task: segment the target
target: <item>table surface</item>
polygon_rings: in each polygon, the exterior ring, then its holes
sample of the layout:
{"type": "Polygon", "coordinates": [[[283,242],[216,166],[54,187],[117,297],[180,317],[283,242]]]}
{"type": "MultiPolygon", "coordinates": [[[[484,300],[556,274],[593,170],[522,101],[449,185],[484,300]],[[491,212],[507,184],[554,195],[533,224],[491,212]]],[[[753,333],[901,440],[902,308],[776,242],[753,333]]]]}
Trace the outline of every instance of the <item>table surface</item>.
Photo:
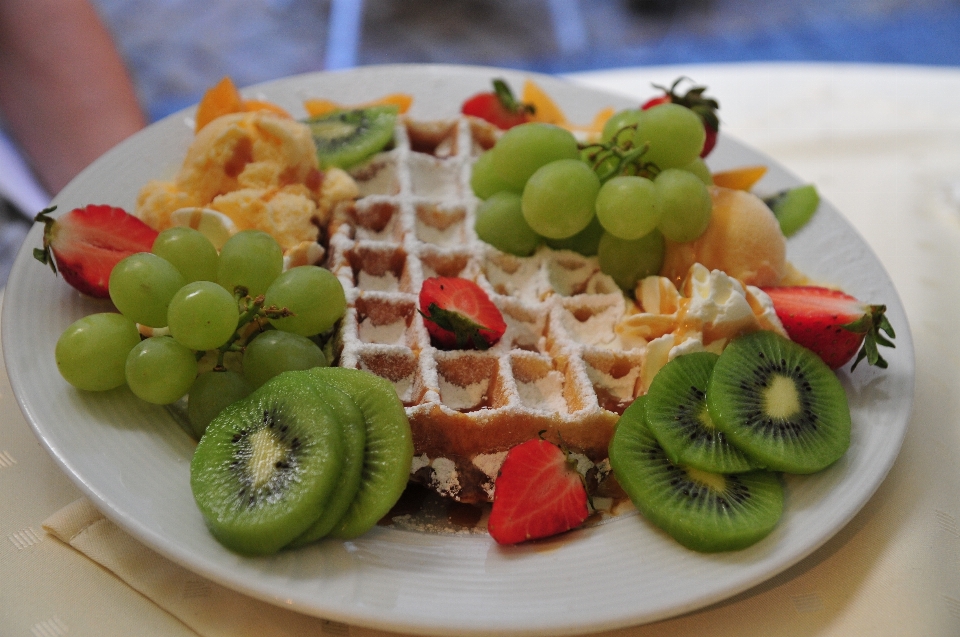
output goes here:
{"type": "MultiPolygon", "coordinates": [[[[913,334],[917,366],[914,413],[900,456],[880,489],[848,526],[807,559],[764,584],[710,608],[659,623],[607,632],[604,636],[767,635],[825,636],[862,635],[960,635],[960,391],[960,337],[952,322],[960,312],[960,296],[953,278],[960,280],[960,146],[960,69],[822,64],[753,64],[623,69],[570,76],[575,82],[643,99],[655,93],[650,83],[669,85],[679,74],[691,77],[721,99],[722,131],[772,157],[805,181],[811,182],[846,216],[880,258],[902,297],[913,334]]],[[[45,534],[42,521],[82,495],[47,455],[19,412],[4,370],[0,369],[0,535],[7,539],[0,542],[0,635],[197,635],[193,630],[90,559],[45,534]]],[[[385,635],[377,631],[322,624],[320,634],[385,635]]],[[[278,626],[276,635],[298,634],[278,626]]]]}

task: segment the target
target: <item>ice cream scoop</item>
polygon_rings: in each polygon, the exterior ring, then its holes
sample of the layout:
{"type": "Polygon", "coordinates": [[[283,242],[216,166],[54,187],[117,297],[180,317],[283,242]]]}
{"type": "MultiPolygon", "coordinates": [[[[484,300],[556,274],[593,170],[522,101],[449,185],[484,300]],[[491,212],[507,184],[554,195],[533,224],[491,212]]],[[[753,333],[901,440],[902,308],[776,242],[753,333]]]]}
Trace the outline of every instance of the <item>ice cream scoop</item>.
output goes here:
{"type": "Polygon", "coordinates": [[[712,217],[706,231],[694,241],[683,243],[666,242],[665,260],[660,273],[678,285],[683,281],[693,264],[699,263],[711,270],[720,270],[748,285],[761,286],[776,285],[787,272],[785,239],[773,214],[760,198],[749,192],[713,186],[710,190],[712,202],[712,217]]]}
{"type": "Polygon", "coordinates": [[[319,170],[315,147],[309,128],[303,123],[265,111],[228,114],[213,120],[199,131],[190,146],[181,167],[173,181],[152,181],[146,184],[138,196],[136,215],[156,229],[163,229],[172,225],[171,214],[183,208],[207,208],[228,216],[239,230],[255,228],[270,232],[286,251],[304,241],[316,241],[319,228],[327,223],[332,207],[338,200],[354,198],[359,194],[352,179],[338,168],[324,173],[319,170]]]}

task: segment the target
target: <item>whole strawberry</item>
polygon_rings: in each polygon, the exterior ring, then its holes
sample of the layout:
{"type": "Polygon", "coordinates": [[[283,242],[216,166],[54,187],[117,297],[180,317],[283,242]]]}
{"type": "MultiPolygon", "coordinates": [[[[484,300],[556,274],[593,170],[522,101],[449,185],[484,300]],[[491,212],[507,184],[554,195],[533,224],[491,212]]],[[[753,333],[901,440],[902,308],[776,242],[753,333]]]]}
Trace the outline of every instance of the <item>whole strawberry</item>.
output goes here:
{"type": "Polygon", "coordinates": [[[878,345],[893,347],[894,330],[885,315],[885,305],[868,305],[841,291],[815,286],[783,286],[763,289],[771,297],[777,315],[791,339],[816,353],[833,369],[839,368],[856,356],[851,370],[855,368],[865,358],[869,364],[882,368],[887,368],[887,363],[878,352],[878,345]]]}
{"type": "Polygon", "coordinates": [[[684,106],[695,112],[700,118],[703,123],[706,134],[706,139],[700,157],[706,157],[711,152],[716,143],[719,130],[719,119],[717,115],[719,104],[715,99],[705,96],[706,86],[694,86],[681,96],[677,91],[679,84],[687,78],[680,77],[668,88],[657,85],[653,87],[663,90],[664,94],[651,99],[644,103],[641,107],[644,111],[662,103],[672,103],[684,106]]]}
{"type": "Polygon", "coordinates": [[[33,254],[36,259],[50,266],[54,273],[59,272],[69,284],[84,294],[100,298],[109,298],[108,285],[110,273],[118,262],[129,255],[140,252],[150,252],[158,233],[144,222],[120,208],[104,205],[88,205],[74,210],[56,219],[50,216],[56,207],[47,208],[36,215],[35,222],[44,223],[43,247],[34,249],[33,254]]]}
{"type": "Polygon", "coordinates": [[[420,313],[433,344],[440,349],[475,349],[484,350],[495,344],[506,330],[506,325],[500,312],[483,290],[474,281],[453,277],[434,277],[424,281],[419,295],[420,313]]]}
{"type": "Polygon", "coordinates": [[[520,124],[530,121],[530,117],[533,112],[532,105],[520,103],[503,80],[497,79],[493,81],[494,91],[480,93],[466,100],[462,106],[461,111],[464,115],[468,115],[484,119],[502,130],[506,130],[520,124]]]}
{"type": "Polygon", "coordinates": [[[499,544],[515,544],[524,541],[552,536],[580,526],[589,516],[588,496],[582,478],[567,454],[559,446],[542,439],[534,439],[517,445],[508,451],[495,483],[493,503],[488,522],[488,532],[499,544]]]}

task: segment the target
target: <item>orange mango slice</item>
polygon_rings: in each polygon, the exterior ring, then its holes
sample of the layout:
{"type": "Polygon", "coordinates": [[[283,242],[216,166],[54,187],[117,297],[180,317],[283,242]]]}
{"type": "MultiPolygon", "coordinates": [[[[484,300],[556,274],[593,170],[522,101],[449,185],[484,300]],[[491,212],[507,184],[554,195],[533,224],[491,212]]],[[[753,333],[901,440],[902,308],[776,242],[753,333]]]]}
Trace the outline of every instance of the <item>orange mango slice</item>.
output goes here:
{"type": "Polygon", "coordinates": [[[348,106],[334,101],[320,98],[313,98],[304,101],[304,106],[307,112],[308,116],[312,117],[325,115],[336,110],[368,108],[374,106],[393,105],[397,106],[399,115],[407,112],[412,104],[413,98],[410,94],[396,93],[386,95],[378,99],[358,105],[352,105],[348,106]]]}
{"type": "Polygon", "coordinates": [[[233,81],[229,77],[225,77],[216,84],[207,90],[198,105],[195,118],[195,133],[199,131],[210,122],[223,115],[243,111],[243,101],[233,81]]]}
{"type": "Polygon", "coordinates": [[[731,189],[749,191],[764,176],[767,171],[767,166],[758,165],[756,166],[747,166],[713,173],[713,177],[714,185],[731,189]]]}
{"type": "Polygon", "coordinates": [[[606,122],[615,112],[612,107],[605,108],[596,114],[593,121],[585,126],[575,124],[569,121],[557,103],[534,81],[527,79],[524,84],[521,102],[533,105],[535,110],[531,118],[532,121],[554,124],[570,130],[590,134],[597,134],[601,133],[606,122]]]}
{"type": "Polygon", "coordinates": [[[278,115],[290,118],[292,117],[286,110],[271,102],[263,100],[250,99],[252,100],[243,100],[244,111],[250,112],[261,110],[271,112],[278,115]]]}
{"type": "Polygon", "coordinates": [[[570,125],[564,113],[556,103],[541,87],[531,80],[526,80],[524,84],[521,102],[534,106],[534,112],[531,117],[532,121],[547,123],[565,127],[570,125]]]}
{"type": "Polygon", "coordinates": [[[230,77],[224,77],[215,85],[207,90],[198,105],[195,118],[195,133],[215,119],[226,114],[264,110],[286,117],[290,117],[289,113],[275,104],[262,100],[244,100],[230,77]]]}

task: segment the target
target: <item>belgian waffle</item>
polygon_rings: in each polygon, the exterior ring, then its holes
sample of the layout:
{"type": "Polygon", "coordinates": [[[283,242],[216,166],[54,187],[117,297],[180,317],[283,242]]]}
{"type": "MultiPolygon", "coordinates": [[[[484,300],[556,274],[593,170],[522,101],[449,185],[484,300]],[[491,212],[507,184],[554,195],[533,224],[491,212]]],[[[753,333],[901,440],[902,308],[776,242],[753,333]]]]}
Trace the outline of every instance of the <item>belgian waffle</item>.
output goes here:
{"type": "Polygon", "coordinates": [[[626,300],[612,279],[600,272],[596,259],[546,248],[522,258],[502,253],[477,238],[472,227],[477,203],[469,184],[472,161],[495,142],[496,132],[472,117],[422,124],[402,118],[397,125],[393,146],[353,173],[362,196],[336,209],[328,229],[328,266],[343,283],[349,304],[337,339],[338,365],[368,370],[391,381],[406,408],[413,432],[415,455],[410,477],[443,495],[468,503],[489,501],[500,465],[509,447],[540,435],[562,443],[574,453],[590,487],[596,489],[608,472],[607,447],[618,416],[638,393],[644,351],[624,346],[613,328],[628,309],[626,300]],[[421,281],[432,276],[456,276],[474,280],[501,310],[508,328],[499,342],[487,351],[442,351],[433,347],[417,308],[421,281]]]}

